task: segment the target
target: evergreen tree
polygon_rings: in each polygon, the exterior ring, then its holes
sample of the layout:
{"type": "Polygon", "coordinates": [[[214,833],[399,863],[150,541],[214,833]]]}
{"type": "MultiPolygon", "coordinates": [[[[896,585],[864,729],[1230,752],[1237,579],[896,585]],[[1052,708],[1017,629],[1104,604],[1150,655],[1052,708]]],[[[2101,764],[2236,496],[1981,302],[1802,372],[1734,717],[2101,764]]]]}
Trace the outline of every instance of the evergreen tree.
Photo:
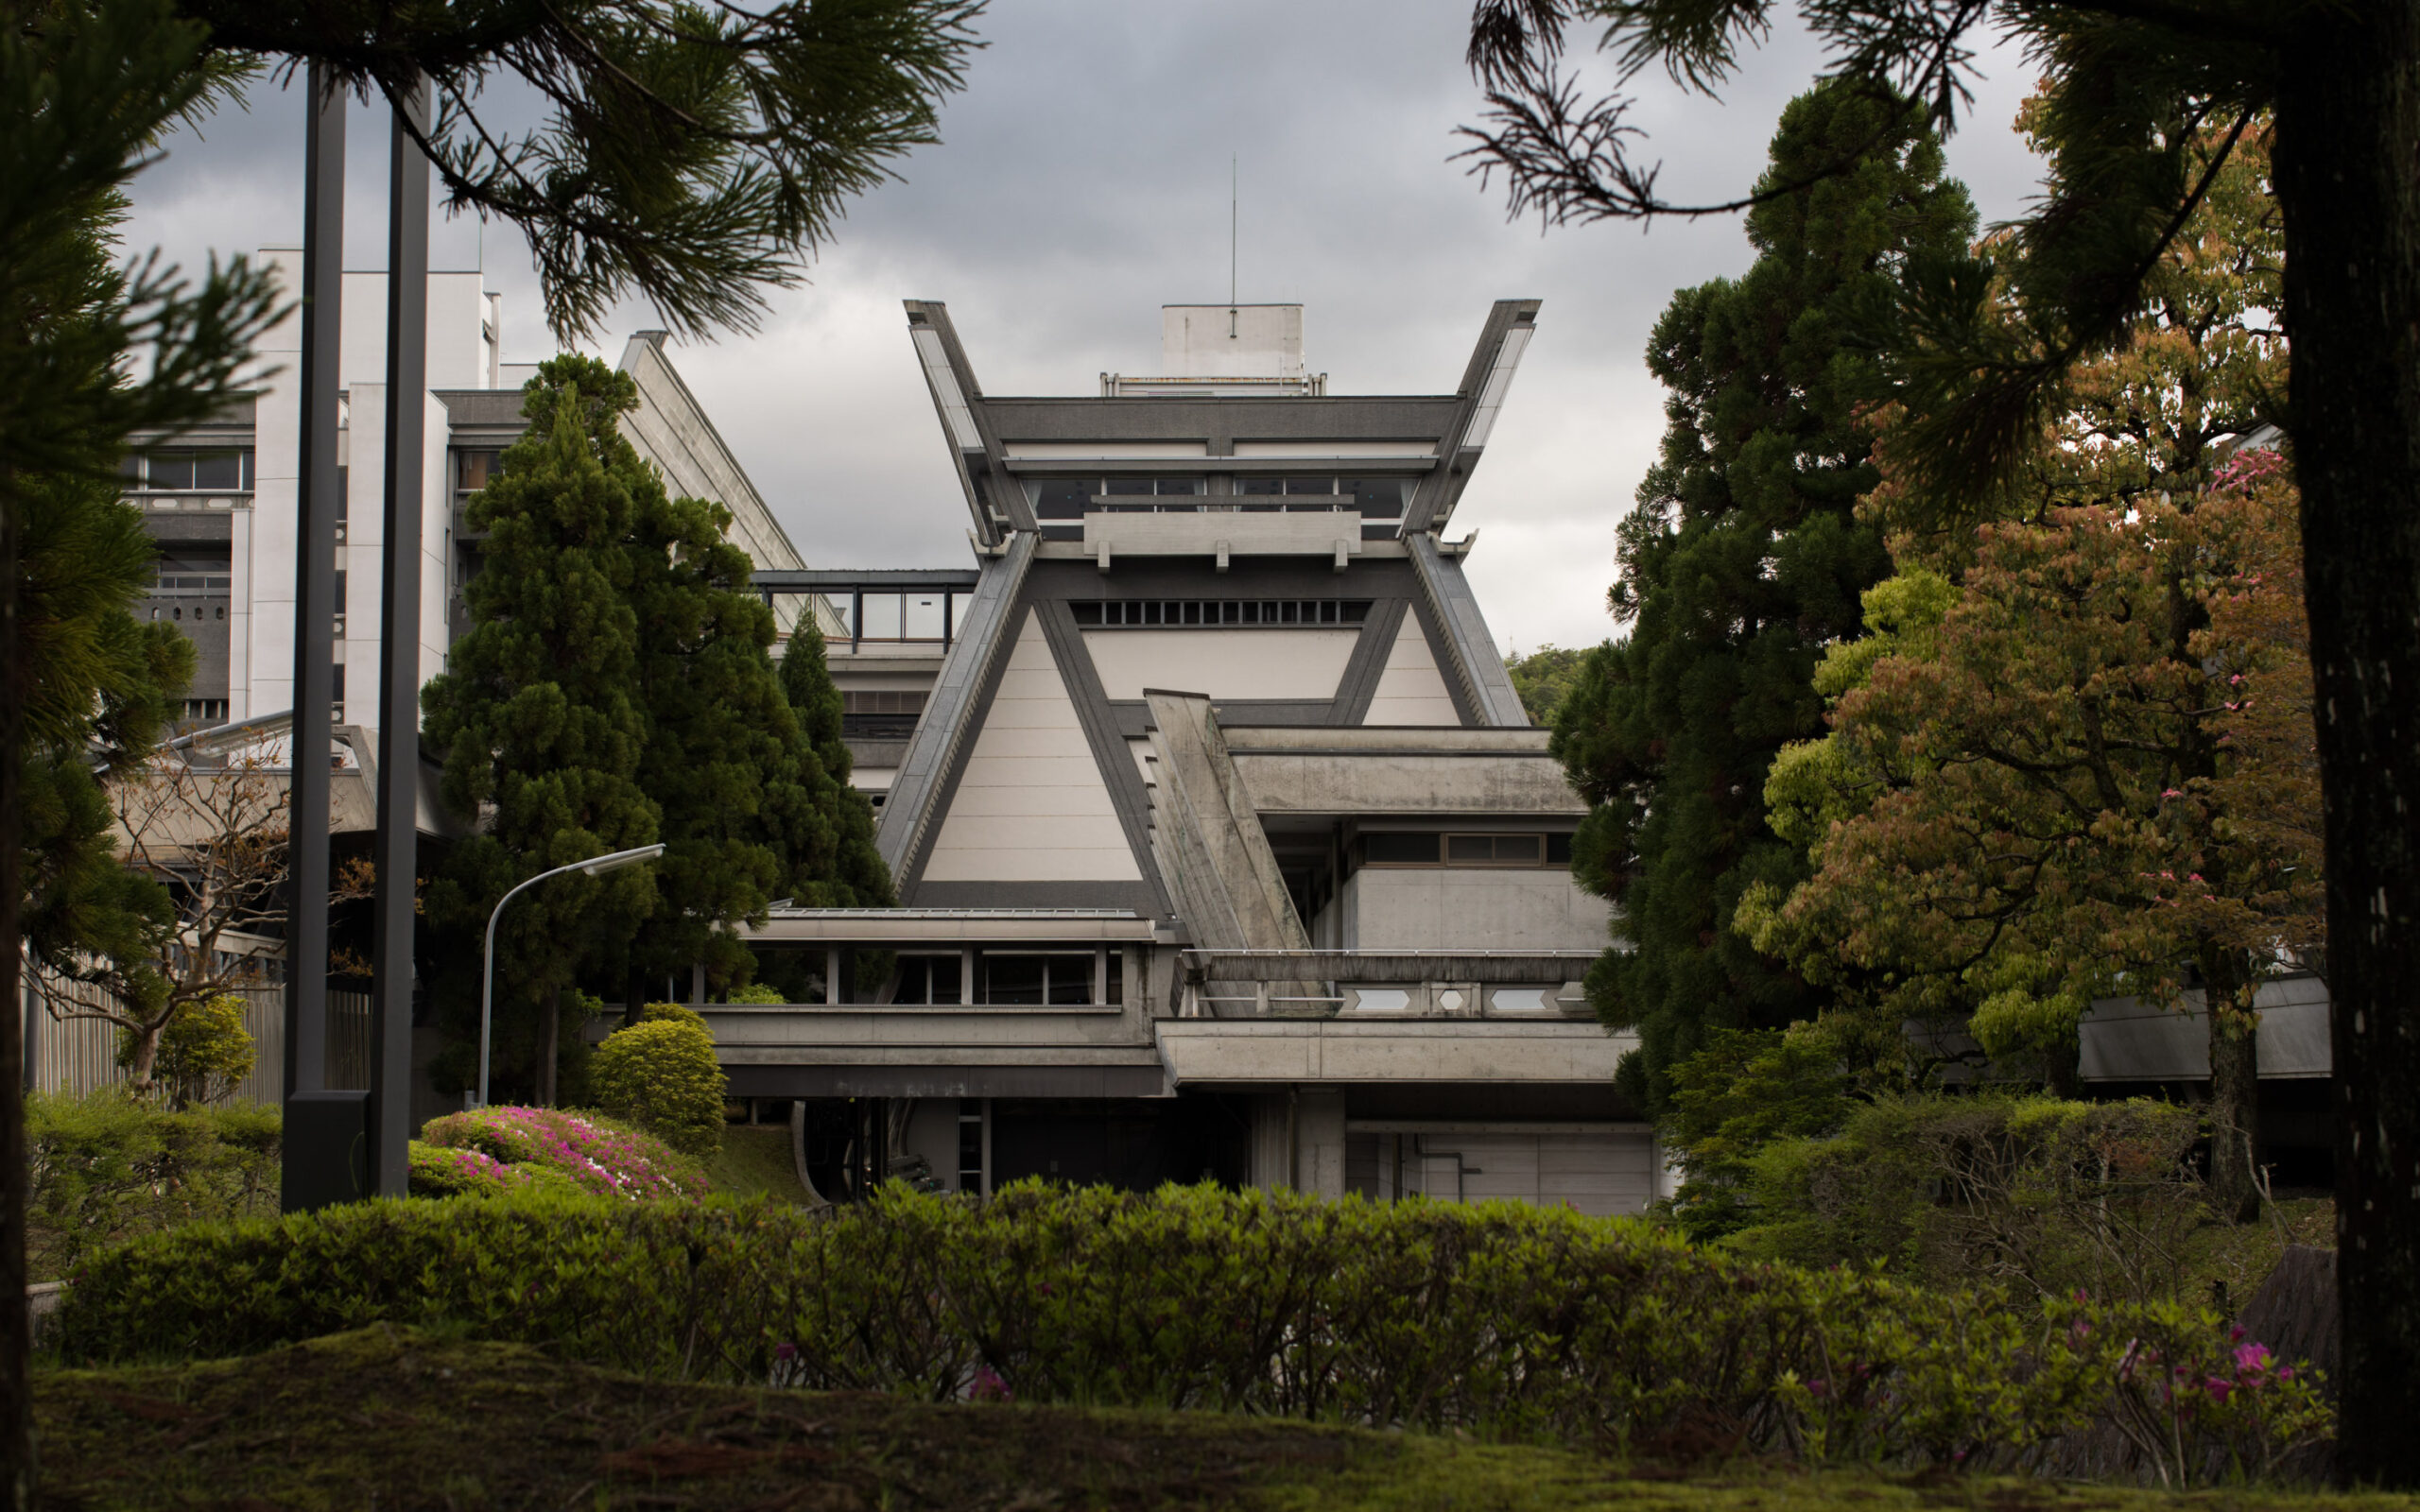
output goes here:
{"type": "MultiPolygon", "coordinates": [[[[661,484],[616,428],[635,386],[588,358],[565,356],[542,365],[523,402],[530,429],[503,457],[504,471],[470,505],[468,525],[485,532],[483,568],[464,589],[474,624],[424,693],[424,738],[444,756],[443,797],[460,813],[484,815],[481,832],[455,846],[429,891],[428,913],[454,946],[442,951],[444,1014],[457,1035],[443,1071],[460,1085],[475,1081],[481,943],[490,912],[510,888],[543,870],[656,840],[661,816],[640,782],[648,730],[638,688],[639,631],[631,596],[634,557],[630,545],[643,497],[661,484]]],[[[656,907],[655,868],[634,866],[594,877],[573,872],[521,896],[497,932],[493,1079],[546,1104],[555,1098],[561,1048],[576,1028],[560,1010],[584,969],[635,933],[656,907]]]]}
{"type": "MultiPolygon", "coordinates": [[[[669,497],[659,480],[638,490],[631,541],[631,598],[640,625],[639,688],[648,728],[639,781],[660,812],[666,852],[657,868],[658,905],[631,945],[630,967],[637,987],[671,974],[685,985],[694,963],[705,965],[709,990],[718,993],[747,980],[754,962],[731,927],[743,919],[761,919],[786,878],[772,809],[799,734],[769,651],[776,632],[771,610],[748,585],[753,563],[724,537],[733,517],[719,503],[669,497]]],[[[631,993],[632,1010],[644,998],[631,993]]]]}
{"type": "Polygon", "coordinates": [[[783,889],[803,906],[887,907],[896,903],[892,882],[874,842],[874,821],[870,802],[849,783],[853,761],[842,735],[842,699],[828,672],[825,644],[810,609],[802,613],[780,664],[780,687],[801,732],[787,765],[779,808],[779,844],[786,871],[783,889]]]}
{"type": "Polygon", "coordinates": [[[1825,84],[1794,100],[1782,114],[1762,187],[1805,185],[1759,203],[1746,221],[1758,259],[1743,276],[1681,291],[1656,326],[1648,363],[1670,391],[1664,446],[1618,532],[1619,577],[1608,598],[1630,636],[1591,651],[1557,719],[1553,748],[1593,807],[1574,849],[1581,882],[1617,902],[1622,937],[1589,974],[1590,998],[1609,1025],[1636,1028],[1643,1043],[1619,1073],[1626,1093],[1650,1110],[1666,1106],[1670,1064],[1698,1047],[1705,1028],[1774,1026],[1812,1015],[1818,1001],[1803,979],[1763,958],[1730,928],[1740,894],[1754,882],[1786,887],[1804,872],[1804,857],[1765,825],[1766,769],[1782,745],[1821,733],[1824,707],[1811,682],[1824,645],[1859,631],[1860,593],[1890,570],[1879,530],[1854,518],[1855,502],[1876,479],[1857,411],[1882,391],[1875,365],[1848,340],[1855,309],[1890,289],[1893,267],[1910,251],[1956,251],[1973,232],[1974,213],[1920,112],[1854,88],[1825,84]],[[1817,170],[1849,153],[1852,170],[1826,178],[1817,170]]]}

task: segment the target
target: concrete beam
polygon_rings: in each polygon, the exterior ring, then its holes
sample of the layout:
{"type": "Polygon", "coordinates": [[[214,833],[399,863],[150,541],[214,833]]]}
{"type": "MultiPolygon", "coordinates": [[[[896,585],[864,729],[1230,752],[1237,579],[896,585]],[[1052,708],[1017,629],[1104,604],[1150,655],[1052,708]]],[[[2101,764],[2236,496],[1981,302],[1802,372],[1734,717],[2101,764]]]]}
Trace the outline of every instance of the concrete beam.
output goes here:
{"type": "Polygon", "coordinates": [[[1153,1026],[1171,1083],[1178,1086],[1225,1085],[1461,1083],[1610,1083],[1621,1056],[1637,1045],[1634,1034],[1610,1034],[1592,1022],[1431,1020],[1360,1022],[1317,1020],[1159,1020],[1153,1026]]]}

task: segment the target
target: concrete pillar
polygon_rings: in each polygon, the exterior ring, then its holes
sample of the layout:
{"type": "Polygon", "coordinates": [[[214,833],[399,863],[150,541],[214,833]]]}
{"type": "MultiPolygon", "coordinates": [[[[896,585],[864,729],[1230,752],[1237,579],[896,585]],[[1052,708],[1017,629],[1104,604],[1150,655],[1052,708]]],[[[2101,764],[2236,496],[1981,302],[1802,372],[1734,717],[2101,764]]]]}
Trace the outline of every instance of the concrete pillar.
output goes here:
{"type": "Polygon", "coordinates": [[[1295,1184],[1299,1191],[1329,1199],[1340,1199],[1345,1191],[1345,1095],[1340,1091],[1305,1091],[1298,1093],[1295,1111],[1295,1184]]]}

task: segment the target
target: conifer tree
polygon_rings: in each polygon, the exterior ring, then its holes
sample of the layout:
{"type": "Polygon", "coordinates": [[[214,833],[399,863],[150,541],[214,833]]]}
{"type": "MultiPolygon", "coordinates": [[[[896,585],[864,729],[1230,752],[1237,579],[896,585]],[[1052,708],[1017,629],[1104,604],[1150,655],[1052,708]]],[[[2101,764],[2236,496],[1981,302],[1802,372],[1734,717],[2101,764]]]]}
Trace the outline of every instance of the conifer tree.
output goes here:
{"type": "Polygon", "coordinates": [[[801,734],[791,752],[777,808],[781,850],[786,869],[784,891],[804,906],[879,907],[895,904],[892,882],[874,842],[874,820],[869,800],[849,783],[853,762],[842,736],[842,700],[829,675],[825,644],[810,610],[802,613],[780,664],[780,687],[801,734]]]}
{"type": "MultiPolygon", "coordinates": [[[[446,1070],[466,1085],[475,1075],[481,938],[491,911],[508,889],[542,870],[656,840],[660,814],[640,784],[648,725],[638,692],[639,632],[633,605],[631,540],[642,494],[661,485],[615,426],[634,399],[634,384],[588,358],[562,357],[542,365],[523,402],[530,429],[504,456],[504,471],[470,505],[469,526],[486,530],[484,567],[464,589],[474,624],[424,694],[425,739],[444,755],[443,796],[459,812],[487,814],[479,833],[456,845],[429,891],[428,913],[456,947],[444,951],[446,1017],[458,1032],[446,1070]]],[[[561,1044],[576,1025],[563,1022],[562,999],[599,953],[630,938],[656,905],[655,868],[635,866],[595,877],[574,872],[524,894],[500,922],[495,954],[494,1080],[552,1102],[561,1044]]]]}
{"type": "Polygon", "coordinates": [[[1652,335],[1648,363],[1670,391],[1664,446],[1620,528],[1611,608],[1632,633],[1591,652],[1557,718],[1553,748],[1593,807],[1574,849],[1579,880],[1617,903],[1619,944],[1590,971],[1589,997],[1608,1024],[1638,1030],[1642,1051],[1625,1059],[1620,1079],[1632,1100],[1654,1110],[1668,1097],[1668,1067],[1698,1046],[1705,1027],[1772,1026],[1812,1015],[1817,1001],[1804,980],[1762,958],[1730,928],[1739,896],[1754,882],[1788,886],[1804,859],[1765,826],[1765,771],[1782,745],[1822,732],[1823,707],[1811,680],[1823,646],[1859,630],[1859,593],[1890,570],[1879,532],[1853,518],[1857,498],[1876,481],[1857,411],[1882,390],[1874,363],[1849,341],[1856,307],[1889,290],[1893,267],[1912,250],[1957,251],[1973,231],[1974,214],[1919,112],[1862,90],[1825,84],[1794,100],[1782,113],[1762,186],[1803,186],[1759,203],[1746,221],[1759,258],[1739,280],[1719,280],[1678,293],[1652,335]],[[1826,179],[1817,169],[1854,154],[1855,168],[1826,179]]]}
{"type": "Polygon", "coordinates": [[[638,492],[631,541],[631,598],[640,626],[639,690],[648,727],[639,781],[660,812],[666,852],[657,868],[658,905],[631,944],[630,969],[643,984],[672,974],[684,984],[694,964],[704,965],[710,990],[720,991],[748,979],[753,961],[731,926],[762,916],[786,878],[770,808],[799,736],[769,650],[776,635],[772,610],[748,585],[753,563],[724,537],[733,516],[718,503],[670,496],[653,478],[638,492]]]}

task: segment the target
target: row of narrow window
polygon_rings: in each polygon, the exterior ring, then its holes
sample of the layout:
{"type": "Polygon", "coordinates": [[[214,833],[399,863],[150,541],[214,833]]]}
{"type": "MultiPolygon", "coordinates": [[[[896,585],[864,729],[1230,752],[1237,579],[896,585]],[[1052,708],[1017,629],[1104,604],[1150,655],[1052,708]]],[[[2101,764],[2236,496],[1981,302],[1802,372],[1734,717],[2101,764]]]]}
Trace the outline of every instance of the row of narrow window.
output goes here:
{"type": "Polygon", "coordinates": [[[1090,627],[1167,626],[1339,625],[1358,625],[1366,619],[1372,603],[1366,600],[1078,600],[1069,606],[1077,625],[1090,627]]]}

